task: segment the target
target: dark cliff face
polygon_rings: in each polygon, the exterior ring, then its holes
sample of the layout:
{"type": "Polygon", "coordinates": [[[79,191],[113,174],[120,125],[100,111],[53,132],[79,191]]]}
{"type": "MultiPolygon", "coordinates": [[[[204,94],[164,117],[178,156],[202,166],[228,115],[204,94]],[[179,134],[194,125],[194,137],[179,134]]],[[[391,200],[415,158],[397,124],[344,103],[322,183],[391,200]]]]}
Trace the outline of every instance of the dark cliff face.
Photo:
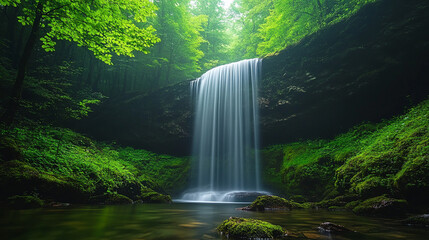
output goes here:
{"type": "Polygon", "coordinates": [[[420,0],[409,1],[383,1],[366,6],[356,15],[345,21],[329,27],[306,38],[297,44],[284,50],[277,55],[264,59],[263,64],[264,77],[261,86],[261,133],[264,145],[294,141],[299,139],[332,137],[363,121],[377,121],[403,112],[405,108],[426,98],[429,92],[429,31],[428,2],[420,0]]]}
{"type": "Polygon", "coordinates": [[[191,110],[190,89],[189,82],[187,81],[149,93],[134,92],[126,94],[116,98],[109,99],[100,106],[94,109],[94,113],[90,114],[89,118],[83,120],[77,127],[77,129],[101,140],[114,141],[121,145],[145,149],[156,152],[177,155],[190,155],[191,146],[191,110]]]}
{"type": "MultiPolygon", "coordinates": [[[[261,121],[261,133],[263,145],[291,142],[300,139],[332,137],[363,121],[377,121],[402,112],[408,106],[427,98],[429,91],[429,19],[427,15],[429,3],[425,0],[394,1],[387,0],[369,5],[348,20],[326,28],[304,39],[297,44],[286,49],[274,56],[263,59],[263,78],[260,91],[261,121]]],[[[178,155],[189,155],[191,150],[192,126],[192,116],[189,81],[187,81],[146,94],[138,93],[130,93],[107,101],[77,127],[81,131],[103,140],[115,141],[123,145],[128,145],[157,152],[178,155]]]]}

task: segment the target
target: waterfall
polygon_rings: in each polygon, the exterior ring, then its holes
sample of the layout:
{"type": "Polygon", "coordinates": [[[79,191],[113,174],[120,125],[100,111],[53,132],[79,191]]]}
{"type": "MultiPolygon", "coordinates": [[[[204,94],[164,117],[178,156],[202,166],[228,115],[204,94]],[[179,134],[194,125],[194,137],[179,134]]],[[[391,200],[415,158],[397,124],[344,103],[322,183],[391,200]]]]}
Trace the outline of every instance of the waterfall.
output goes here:
{"type": "Polygon", "coordinates": [[[182,197],[186,200],[223,201],[234,196],[245,197],[252,193],[258,195],[261,187],[258,149],[259,145],[258,92],[258,82],[261,75],[261,59],[250,59],[217,67],[207,72],[197,79],[191,82],[191,93],[194,104],[195,116],[194,120],[193,155],[194,160],[193,169],[193,187],[182,197]]]}

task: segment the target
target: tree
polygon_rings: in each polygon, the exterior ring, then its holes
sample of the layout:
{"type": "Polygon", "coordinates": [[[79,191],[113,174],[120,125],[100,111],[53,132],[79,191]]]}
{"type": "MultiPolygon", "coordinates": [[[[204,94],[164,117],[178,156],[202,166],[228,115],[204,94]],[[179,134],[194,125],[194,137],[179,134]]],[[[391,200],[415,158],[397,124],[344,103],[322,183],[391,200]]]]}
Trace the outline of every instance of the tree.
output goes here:
{"type": "Polygon", "coordinates": [[[207,21],[203,27],[204,31],[202,35],[205,41],[202,44],[201,49],[204,53],[204,56],[201,60],[201,64],[204,71],[212,68],[220,64],[226,63],[224,61],[227,57],[227,49],[228,41],[226,31],[225,17],[226,15],[225,10],[222,5],[222,0],[194,0],[194,7],[191,11],[196,15],[203,15],[207,16],[207,21]]]}
{"type": "Polygon", "coordinates": [[[237,58],[233,60],[239,60],[243,58],[254,58],[258,56],[256,52],[258,46],[263,40],[260,35],[259,31],[260,27],[264,22],[266,17],[268,17],[273,6],[273,0],[235,0],[231,8],[232,15],[236,16],[236,20],[233,25],[236,33],[232,46],[233,55],[237,58]]]}
{"type": "Polygon", "coordinates": [[[263,41],[258,44],[257,53],[260,56],[281,50],[292,44],[296,43],[304,37],[328,25],[339,21],[352,15],[365,4],[376,1],[377,0],[273,0],[273,6],[268,17],[265,18],[264,23],[260,25],[259,34],[263,41]]]}
{"type": "Polygon", "coordinates": [[[112,64],[111,58],[113,53],[132,57],[135,50],[147,53],[149,48],[160,39],[154,35],[155,29],[149,25],[137,26],[137,23],[145,23],[148,17],[153,16],[156,6],[149,0],[33,0],[0,0],[0,5],[18,7],[22,9],[22,15],[18,17],[18,21],[25,26],[31,26],[31,31],[25,45],[23,52],[19,61],[17,74],[8,106],[2,117],[2,121],[9,125],[13,122],[21,97],[25,75],[25,70],[41,29],[45,30],[40,39],[43,43],[42,47],[47,51],[55,51],[55,40],[65,40],[77,43],[78,46],[85,46],[99,59],[108,64],[112,64]]]}

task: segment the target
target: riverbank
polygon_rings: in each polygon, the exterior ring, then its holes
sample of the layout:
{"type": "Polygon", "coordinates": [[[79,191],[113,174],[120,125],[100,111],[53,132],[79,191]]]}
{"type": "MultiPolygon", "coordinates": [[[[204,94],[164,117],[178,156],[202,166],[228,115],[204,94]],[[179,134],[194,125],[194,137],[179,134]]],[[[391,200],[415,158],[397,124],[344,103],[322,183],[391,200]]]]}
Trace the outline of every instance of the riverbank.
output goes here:
{"type": "Polygon", "coordinates": [[[0,198],[3,203],[19,208],[35,207],[57,202],[65,203],[104,204],[120,204],[138,202],[171,202],[170,194],[178,193],[183,189],[188,178],[189,164],[189,158],[179,158],[131,148],[124,148],[111,144],[101,143],[65,128],[46,126],[28,126],[19,126],[9,129],[3,128],[0,132],[0,185],[1,189],[0,198]]]}

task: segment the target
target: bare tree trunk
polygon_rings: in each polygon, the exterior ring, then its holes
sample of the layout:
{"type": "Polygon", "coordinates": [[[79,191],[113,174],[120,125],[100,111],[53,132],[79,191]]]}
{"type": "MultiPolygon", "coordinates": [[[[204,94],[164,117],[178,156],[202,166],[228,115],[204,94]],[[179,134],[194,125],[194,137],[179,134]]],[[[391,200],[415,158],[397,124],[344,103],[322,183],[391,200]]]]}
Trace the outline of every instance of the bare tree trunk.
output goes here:
{"type": "Polygon", "coordinates": [[[22,94],[23,85],[26,72],[26,68],[36,41],[37,37],[40,27],[41,17],[42,19],[43,6],[42,2],[39,2],[36,11],[36,15],[32,27],[30,34],[27,41],[22,55],[18,65],[18,70],[17,75],[12,91],[8,105],[6,110],[4,114],[2,115],[1,120],[3,122],[7,125],[11,125],[13,123],[16,113],[18,109],[22,94]]]}

